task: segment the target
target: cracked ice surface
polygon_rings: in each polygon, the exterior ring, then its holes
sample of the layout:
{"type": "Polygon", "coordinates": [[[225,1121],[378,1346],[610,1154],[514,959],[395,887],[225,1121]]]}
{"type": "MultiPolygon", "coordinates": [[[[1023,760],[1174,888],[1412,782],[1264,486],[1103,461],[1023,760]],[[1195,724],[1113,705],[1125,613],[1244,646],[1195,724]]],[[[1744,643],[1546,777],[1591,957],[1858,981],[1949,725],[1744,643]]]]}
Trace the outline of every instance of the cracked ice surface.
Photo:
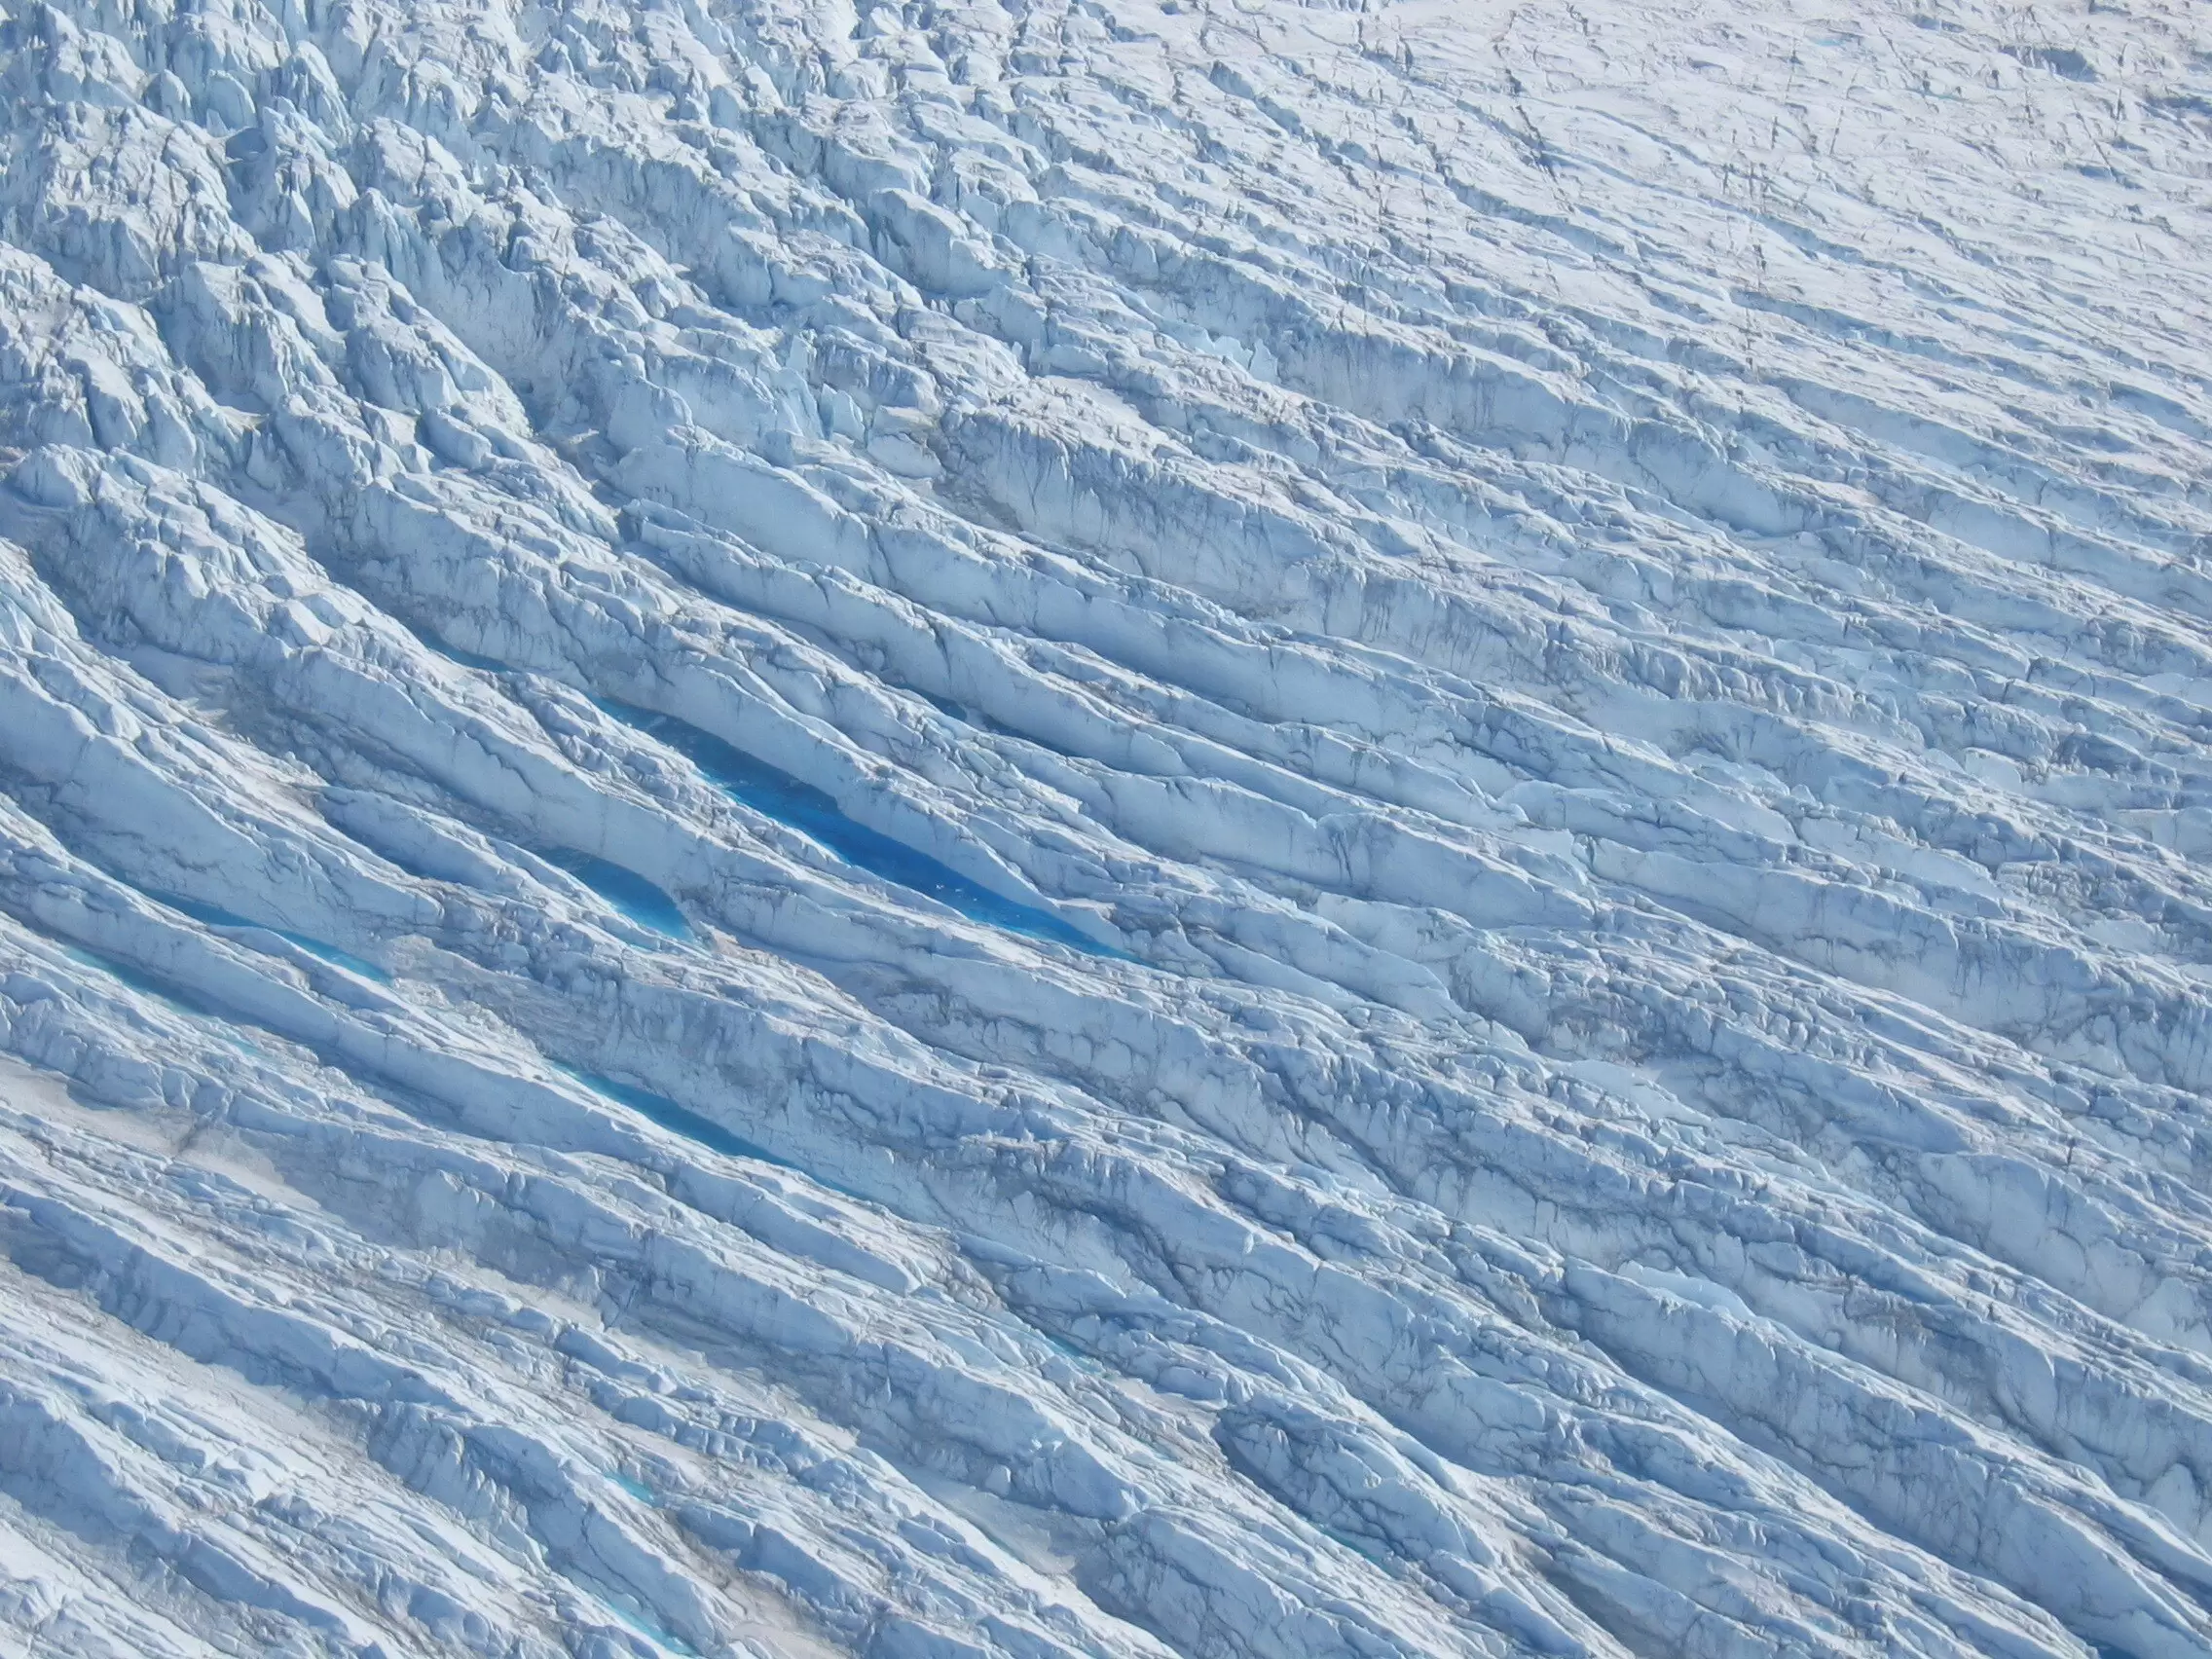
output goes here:
{"type": "Polygon", "coordinates": [[[2187,1],[1770,0],[0,0],[0,1651],[54,1655],[1688,1656],[2059,1654],[2197,1659],[2212,1648],[2212,18],[2187,1]]]}

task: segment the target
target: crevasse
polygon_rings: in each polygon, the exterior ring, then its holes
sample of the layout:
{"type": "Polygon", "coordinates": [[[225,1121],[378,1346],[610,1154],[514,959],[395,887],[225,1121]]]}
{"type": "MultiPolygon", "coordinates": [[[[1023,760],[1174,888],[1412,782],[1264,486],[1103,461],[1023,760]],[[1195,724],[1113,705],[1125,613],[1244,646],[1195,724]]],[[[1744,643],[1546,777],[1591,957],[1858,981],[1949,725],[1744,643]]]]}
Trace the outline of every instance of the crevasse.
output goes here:
{"type": "Polygon", "coordinates": [[[2212,1649],[2212,14],[2187,3],[1477,0],[0,0],[0,1650],[65,1659],[216,1654],[936,1658],[2046,1655],[2196,1659],[2212,1649]]]}

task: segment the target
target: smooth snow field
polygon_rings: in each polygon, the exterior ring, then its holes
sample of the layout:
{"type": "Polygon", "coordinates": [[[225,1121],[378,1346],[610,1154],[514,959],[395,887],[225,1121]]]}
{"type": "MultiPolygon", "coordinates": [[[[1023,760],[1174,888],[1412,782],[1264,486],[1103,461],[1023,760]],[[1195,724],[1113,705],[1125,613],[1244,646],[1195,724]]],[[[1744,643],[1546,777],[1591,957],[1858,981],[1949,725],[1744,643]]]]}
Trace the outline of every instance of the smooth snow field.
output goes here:
{"type": "Polygon", "coordinates": [[[2212,4],[2145,0],[0,0],[0,1657],[1408,1659],[1971,1655],[2206,1659],[2212,1635],[2212,4]]]}

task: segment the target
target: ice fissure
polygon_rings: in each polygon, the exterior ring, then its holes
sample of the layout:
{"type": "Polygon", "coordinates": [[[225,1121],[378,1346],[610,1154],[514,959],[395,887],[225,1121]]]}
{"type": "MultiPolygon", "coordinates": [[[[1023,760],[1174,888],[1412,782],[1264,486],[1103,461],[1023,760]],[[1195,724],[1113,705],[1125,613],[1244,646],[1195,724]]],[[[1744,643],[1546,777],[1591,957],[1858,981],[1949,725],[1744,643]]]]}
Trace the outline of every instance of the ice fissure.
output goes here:
{"type": "Polygon", "coordinates": [[[1473,0],[0,0],[0,1653],[965,1658],[1886,1655],[2198,1659],[2212,1638],[2212,18],[2184,0],[1501,4],[1473,0]]]}

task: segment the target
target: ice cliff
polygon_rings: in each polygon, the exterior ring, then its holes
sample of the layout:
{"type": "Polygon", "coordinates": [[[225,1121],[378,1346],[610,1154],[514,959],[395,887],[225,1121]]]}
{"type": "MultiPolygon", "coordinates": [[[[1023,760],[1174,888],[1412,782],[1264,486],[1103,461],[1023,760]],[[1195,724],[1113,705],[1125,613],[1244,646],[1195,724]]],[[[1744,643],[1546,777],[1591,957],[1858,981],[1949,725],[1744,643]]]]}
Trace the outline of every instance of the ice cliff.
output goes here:
{"type": "Polygon", "coordinates": [[[2203,1659],[2212,1624],[2212,11],[2171,0],[0,0],[0,1653],[91,1659],[214,1654],[940,1659],[2035,1655],[2203,1659]]]}

